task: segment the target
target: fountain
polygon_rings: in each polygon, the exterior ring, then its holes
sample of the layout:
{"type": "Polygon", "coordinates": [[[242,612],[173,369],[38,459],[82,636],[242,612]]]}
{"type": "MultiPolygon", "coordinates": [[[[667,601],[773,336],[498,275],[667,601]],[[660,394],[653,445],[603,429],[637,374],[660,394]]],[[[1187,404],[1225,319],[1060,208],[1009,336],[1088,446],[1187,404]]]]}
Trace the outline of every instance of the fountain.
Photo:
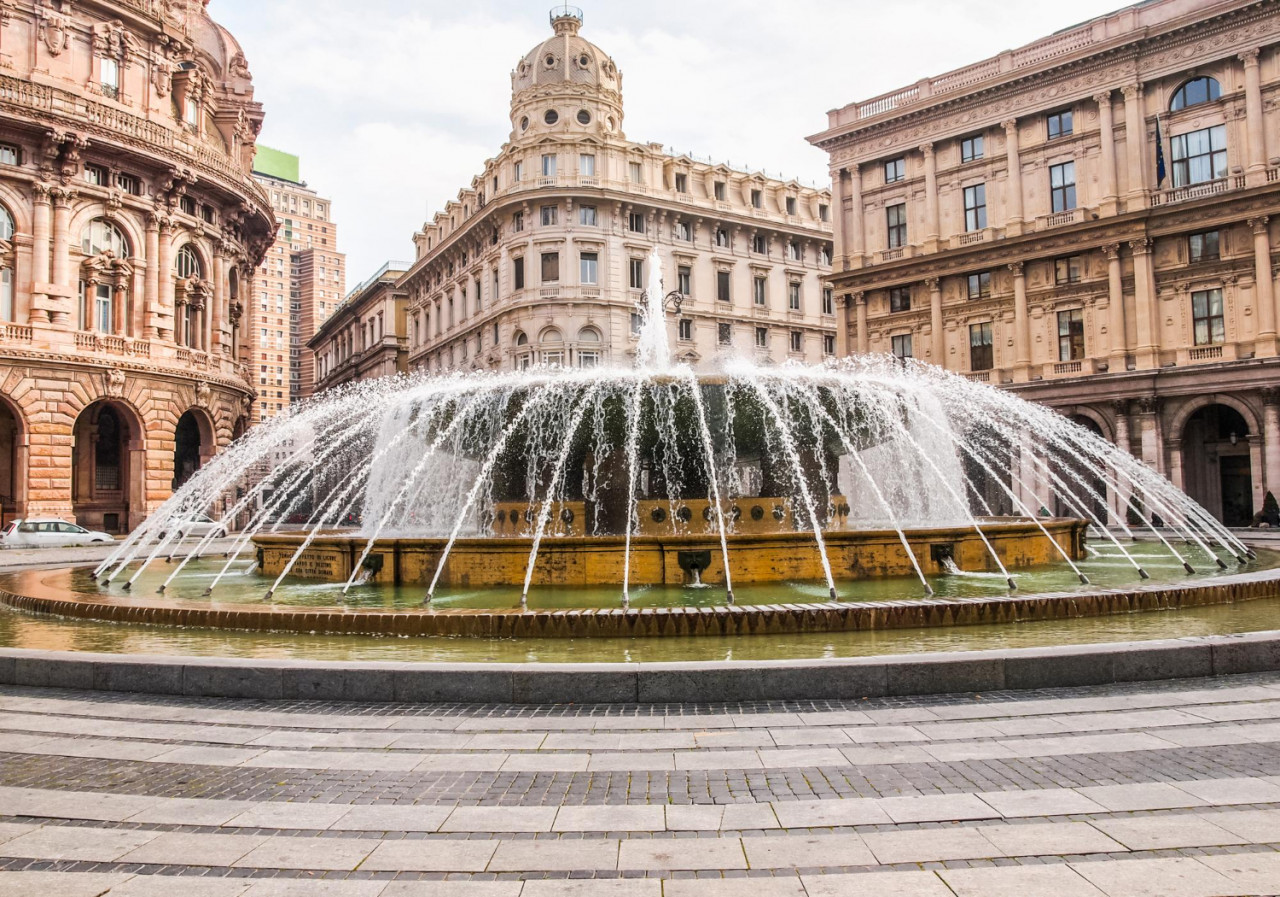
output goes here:
{"type": "Polygon", "coordinates": [[[679,312],[683,296],[665,291],[657,252],[651,257],[633,368],[524,370],[394,378],[335,389],[254,430],[206,465],[92,573],[99,598],[77,594],[78,605],[23,605],[74,616],[258,629],[415,634],[606,636],[835,630],[1027,619],[1188,603],[1190,578],[1150,601],[1135,590],[1166,558],[1185,577],[1246,565],[1253,555],[1231,532],[1145,464],[1048,409],[927,365],[885,357],[854,357],[815,367],[727,358],[708,374],[671,359],[667,305],[679,312]],[[225,559],[201,560],[210,542],[175,543],[180,522],[199,512],[227,521],[235,536],[225,559]],[[1019,586],[1040,571],[1063,571],[1080,587],[1067,601],[1019,586]],[[981,597],[934,596],[935,588],[968,577],[983,585],[981,597]],[[201,600],[170,591],[198,574],[201,600]],[[324,587],[324,611],[297,597],[324,587]],[[1089,568],[1108,576],[1108,588],[1090,590],[1089,568]],[[1090,559],[1091,539],[1110,559],[1090,559]]]}

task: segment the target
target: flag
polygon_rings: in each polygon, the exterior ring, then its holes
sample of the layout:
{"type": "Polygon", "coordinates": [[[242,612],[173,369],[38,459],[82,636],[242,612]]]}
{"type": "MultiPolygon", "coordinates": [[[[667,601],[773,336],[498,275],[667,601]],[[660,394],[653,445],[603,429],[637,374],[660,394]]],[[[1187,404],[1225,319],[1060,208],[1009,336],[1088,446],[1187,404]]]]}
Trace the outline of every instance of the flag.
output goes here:
{"type": "Polygon", "coordinates": [[[1156,119],[1155,139],[1156,143],[1156,166],[1157,188],[1161,187],[1166,177],[1166,165],[1159,117],[1157,114],[1156,119]]]}

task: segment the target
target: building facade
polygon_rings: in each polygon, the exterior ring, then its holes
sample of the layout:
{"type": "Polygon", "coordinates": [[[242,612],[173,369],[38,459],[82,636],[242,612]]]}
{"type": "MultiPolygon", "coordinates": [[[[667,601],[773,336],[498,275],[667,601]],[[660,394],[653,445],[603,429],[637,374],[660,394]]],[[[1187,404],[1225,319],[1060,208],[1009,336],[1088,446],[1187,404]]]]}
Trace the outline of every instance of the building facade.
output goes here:
{"type": "Polygon", "coordinates": [[[835,285],[840,312],[840,350],[908,355],[1050,405],[1144,459],[1228,524],[1248,525],[1268,490],[1280,493],[1280,359],[1277,355],[1277,252],[1280,224],[1280,2],[1154,0],[1096,19],[996,57],[830,113],[828,129],[809,140],[829,152],[835,208],[835,285]]]}
{"type": "Polygon", "coordinates": [[[210,19],[201,0],[10,1],[0,9],[0,500],[5,518],[50,514],[119,533],[133,528],[209,457],[245,428],[253,390],[238,359],[238,321],[274,227],[271,210],[249,175],[262,116],[244,55],[231,35],[210,19]]]}
{"type": "Polygon", "coordinates": [[[669,320],[673,357],[700,365],[726,353],[753,354],[762,359],[816,361],[835,352],[834,303],[824,283],[830,265],[829,192],[664,152],[661,145],[629,142],[623,132],[622,76],[613,60],[579,35],[581,12],[563,8],[552,14],[553,35],[522,59],[512,74],[511,137],[480,175],[415,236],[416,260],[404,280],[410,303],[410,365],[432,371],[516,368],[542,363],[582,366],[632,363],[639,321],[636,307],[648,278],[649,255],[656,248],[662,260],[666,288],[684,295],[681,318],[669,320]]]}
{"type": "Polygon", "coordinates": [[[254,164],[254,178],[268,196],[280,226],[274,242],[259,267],[254,298],[248,311],[242,357],[259,394],[251,413],[254,424],[284,412],[290,404],[306,398],[315,391],[316,359],[308,344],[321,323],[339,306],[345,291],[345,255],[337,250],[337,225],[332,216],[332,203],[307,187],[300,177],[299,157],[261,146],[254,164]]]}
{"type": "Polygon", "coordinates": [[[316,358],[317,372],[315,391],[319,392],[349,382],[387,377],[408,372],[409,340],[407,335],[408,295],[400,281],[413,263],[388,261],[373,275],[355,288],[338,308],[321,323],[308,345],[316,358]]]}

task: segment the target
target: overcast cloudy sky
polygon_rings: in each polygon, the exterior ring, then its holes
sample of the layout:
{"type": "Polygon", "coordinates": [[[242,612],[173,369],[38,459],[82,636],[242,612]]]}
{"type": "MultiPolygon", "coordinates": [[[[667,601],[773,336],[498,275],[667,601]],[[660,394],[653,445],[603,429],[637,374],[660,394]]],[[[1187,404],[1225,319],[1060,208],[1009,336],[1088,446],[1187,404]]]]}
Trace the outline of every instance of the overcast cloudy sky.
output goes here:
{"type": "MultiPolygon", "coordinates": [[[[209,9],[243,44],[267,118],[260,142],[302,156],[302,177],[334,202],[341,249],[348,254],[348,289],[389,259],[412,259],[412,232],[475,175],[509,136],[510,72],[521,57],[549,34],[548,3],[496,0],[214,0],[209,9]]],[[[825,127],[826,111],[975,61],[1114,9],[1116,0],[1082,0],[1064,5],[1002,0],[759,0],[649,0],[645,2],[586,2],[583,35],[610,54],[623,72],[626,136],[813,182],[826,182],[826,157],[803,139],[825,127]]]]}

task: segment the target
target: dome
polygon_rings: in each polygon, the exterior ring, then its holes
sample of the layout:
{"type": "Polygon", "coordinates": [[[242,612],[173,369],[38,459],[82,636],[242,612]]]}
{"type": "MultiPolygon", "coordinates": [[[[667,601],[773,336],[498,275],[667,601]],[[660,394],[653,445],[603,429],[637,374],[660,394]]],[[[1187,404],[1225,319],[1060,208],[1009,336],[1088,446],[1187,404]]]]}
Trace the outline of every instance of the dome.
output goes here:
{"type": "Polygon", "coordinates": [[[550,20],[554,33],[524,56],[512,73],[512,119],[515,138],[532,131],[543,133],[567,127],[599,128],[612,133],[619,133],[622,114],[621,88],[622,76],[611,56],[579,34],[583,21],[582,11],[576,7],[562,6],[551,10],[550,20]]]}

